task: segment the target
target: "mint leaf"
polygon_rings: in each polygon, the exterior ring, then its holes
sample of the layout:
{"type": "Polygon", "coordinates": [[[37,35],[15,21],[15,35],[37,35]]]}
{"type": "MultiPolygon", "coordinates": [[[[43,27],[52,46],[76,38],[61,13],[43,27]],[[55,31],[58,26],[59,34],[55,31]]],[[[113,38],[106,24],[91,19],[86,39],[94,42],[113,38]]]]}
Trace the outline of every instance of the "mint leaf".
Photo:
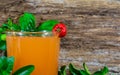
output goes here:
{"type": "Polygon", "coordinates": [[[9,75],[11,74],[6,71],[2,71],[2,74],[0,75],[9,75]]]}
{"type": "Polygon", "coordinates": [[[7,67],[8,63],[7,62],[7,57],[3,56],[0,57],[1,64],[1,68],[0,69],[3,71],[5,71],[7,67]]]}
{"type": "Polygon", "coordinates": [[[11,31],[16,31],[20,30],[20,26],[16,24],[14,24],[11,18],[8,18],[7,23],[2,24],[2,29],[4,32],[8,30],[11,31]]]}
{"type": "Polygon", "coordinates": [[[7,61],[8,65],[6,69],[7,72],[10,73],[12,72],[14,64],[14,57],[11,57],[7,58],[7,61]]]}
{"type": "Polygon", "coordinates": [[[87,71],[86,72],[87,68],[85,64],[86,63],[83,63],[84,67],[85,70],[77,69],[74,65],[70,63],[69,66],[69,70],[72,75],[90,75],[87,71]]]}
{"type": "Polygon", "coordinates": [[[0,59],[0,75],[10,75],[12,71],[13,67],[14,59],[14,57],[8,57],[8,58],[4,56],[1,56],[0,59]]]}
{"type": "Polygon", "coordinates": [[[59,23],[59,21],[55,20],[48,20],[44,22],[40,25],[39,26],[37,29],[39,31],[46,30],[51,31],[55,25],[59,23]]]}
{"type": "Polygon", "coordinates": [[[80,70],[80,75],[90,75],[84,70],[80,70]]]}
{"type": "Polygon", "coordinates": [[[4,64],[3,63],[4,59],[3,61],[4,57],[5,56],[1,56],[0,59],[0,70],[1,70],[4,64]]]}
{"type": "Polygon", "coordinates": [[[14,71],[13,75],[29,75],[33,72],[34,68],[34,66],[32,65],[27,65],[29,66],[25,66],[19,69],[15,72],[14,71]]]}
{"type": "Polygon", "coordinates": [[[13,24],[10,29],[10,30],[15,31],[20,31],[20,26],[16,24],[13,24]]]}
{"type": "Polygon", "coordinates": [[[5,24],[2,24],[1,29],[2,27],[2,32],[4,32],[9,29],[9,27],[7,23],[3,23],[5,24]]]}
{"type": "Polygon", "coordinates": [[[4,41],[6,40],[6,34],[1,34],[0,37],[1,40],[4,41]]]}
{"type": "Polygon", "coordinates": [[[104,75],[103,72],[99,71],[97,71],[92,75],[104,75]]]}
{"type": "MultiPolygon", "coordinates": [[[[13,71],[14,61],[14,57],[9,57],[1,56],[0,59],[0,75],[11,75],[12,69],[13,71]]],[[[34,66],[33,65],[29,65],[24,67],[23,67],[16,71],[13,75],[30,75],[30,72],[31,74],[34,69],[34,66]]]]}
{"type": "Polygon", "coordinates": [[[88,68],[86,64],[84,62],[83,64],[84,70],[90,75],[91,73],[88,68]]]}
{"type": "Polygon", "coordinates": [[[10,28],[13,24],[13,23],[11,19],[9,18],[8,17],[8,22],[7,23],[9,26],[10,28]]]}
{"type": "Polygon", "coordinates": [[[0,50],[4,50],[2,51],[6,50],[6,41],[0,41],[0,50]]]}
{"type": "Polygon", "coordinates": [[[104,75],[106,75],[109,71],[108,67],[105,66],[101,71],[102,71],[104,75]]]}
{"type": "Polygon", "coordinates": [[[0,33],[2,33],[4,31],[2,27],[0,27],[0,33]]]}
{"type": "Polygon", "coordinates": [[[64,66],[66,65],[62,66],[58,72],[58,75],[67,75],[66,72],[66,66],[64,66]]]}
{"type": "Polygon", "coordinates": [[[99,71],[97,71],[92,75],[107,75],[107,74],[109,71],[107,67],[105,66],[104,68],[99,71]]]}
{"type": "Polygon", "coordinates": [[[69,70],[72,75],[81,75],[80,70],[76,68],[75,67],[74,65],[70,63],[69,66],[69,70]]]}
{"type": "Polygon", "coordinates": [[[21,31],[35,31],[35,18],[33,14],[29,13],[25,12],[27,13],[25,13],[21,16],[20,16],[19,20],[19,24],[21,28],[21,31]]]}

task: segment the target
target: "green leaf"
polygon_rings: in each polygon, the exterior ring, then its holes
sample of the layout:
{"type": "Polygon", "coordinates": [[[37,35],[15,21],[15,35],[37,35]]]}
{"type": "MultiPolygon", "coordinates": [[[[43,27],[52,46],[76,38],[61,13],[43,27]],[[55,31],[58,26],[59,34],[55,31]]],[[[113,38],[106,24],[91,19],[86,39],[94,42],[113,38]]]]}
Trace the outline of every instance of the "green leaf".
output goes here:
{"type": "Polygon", "coordinates": [[[1,73],[3,72],[1,68],[0,70],[0,75],[4,75],[1,73]]]}
{"type": "Polygon", "coordinates": [[[89,75],[85,70],[81,70],[76,68],[73,64],[70,63],[69,66],[69,70],[72,75],[89,75]]]}
{"type": "Polygon", "coordinates": [[[2,27],[0,27],[0,33],[2,33],[4,31],[2,27]]]}
{"type": "Polygon", "coordinates": [[[3,34],[0,34],[0,43],[1,41],[1,35],[3,34]]]}
{"type": "Polygon", "coordinates": [[[104,75],[103,72],[99,71],[97,71],[92,75],[104,75]]]}
{"type": "Polygon", "coordinates": [[[2,75],[9,75],[11,74],[6,71],[2,71],[2,75]]]}
{"type": "Polygon", "coordinates": [[[66,65],[62,66],[58,72],[58,75],[66,75],[66,66],[64,66],[66,65]]]}
{"type": "Polygon", "coordinates": [[[0,37],[1,40],[4,41],[6,40],[6,34],[1,34],[0,37]]]}
{"type": "Polygon", "coordinates": [[[90,75],[91,75],[91,73],[88,68],[86,64],[84,62],[83,64],[84,70],[90,75]]]}
{"type": "Polygon", "coordinates": [[[80,74],[83,75],[91,75],[89,74],[84,70],[80,70],[80,74]]]}
{"type": "Polygon", "coordinates": [[[20,30],[20,27],[16,24],[15,24],[11,21],[13,20],[9,18],[8,20],[8,24],[7,22],[9,30],[16,31],[20,30]]]}
{"type": "Polygon", "coordinates": [[[20,26],[15,24],[14,23],[10,29],[13,31],[20,31],[20,26]]]}
{"type": "Polygon", "coordinates": [[[6,34],[0,34],[0,50],[6,50],[6,34]]]}
{"type": "Polygon", "coordinates": [[[48,20],[44,22],[40,25],[39,26],[37,29],[39,31],[45,30],[52,31],[53,27],[60,22],[56,20],[48,20]]]}
{"type": "Polygon", "coordinates": [[[108,67],[104,66],[104,68],[100,71],[102,71],[104,75],[106,75],[109,71],[108,67]]]}
{"type": "Polygon", "coordinates": [[[5,24],[2,24],[2,28],[8,28],[8,24],[7,23],[3,23],[5,24]]]}
{"type": "Polygon", "coordinates": [[[24,67],[23,67],[19,69],[15,72],[14,71],[13,75],[29,75],[33,72],[34,68],[34,66],[33,65],[29,65],[24,67]]]}
{"type": "Polygon", "coordinates": [[[7,23],[10,28],[13,24],[12,19],[8,18],[8,22],[7,23]]]}
{"type": "Polygon", "coordinates": [[[1,25],[3,26],[0,28],[2,28],[2,32],[4,32],[9,29],[9,25],[5,23],[1,25]]]}
{"type": "Polygon", "coordinates": [[[3,63],[4,56],[1,56],[0,59],[0,70],[1,70],[4,64],[3,63]]]}
{"type": "Polygon", "coordinates": [[[14,64],[14,57],[13,56],[8,58],[7,57],[7,61],[8,65],[6,69],[7,72],[10,73],[12,72],[14,64]]]}
{"type": "Polygon", "coordinates": [[[9,57],[1,56],[0,59],[0,75],[10,75],[12,71],[14,63],[14,57],[9,57]]]}
{"type": "Polygon", "coordinates": [[[69,66],[69,70],[72,75],[81,75],[80,70],[76,68],[75,67],[74,65],[70,63],[69,66]]]}
{"type": "Polygon", "coordinates": [[[58,71],[58,75],[62,75],[61,71],[58,71]]]}
{"type": "Polygon", "coordinates": [[[107,67],[105,66],[104,68],[99,71],[97,71],[92,75],[107,75],[107,74],[109,71],[107,67]]]}
{"type": "Polygon", "coordinates": [[[8,64],[7,61],[7,57],[3,56],[0,57],[1,64],[1,68],[0,69],[4,71],[5,70],[6,70],[8,64]]]}
{"type": "Polygon", "coordinates": [[[25,13],[21,16],[20,16],[19,20],[19,24],[21,28],[21,31],[35,31],[35,18],[33,14],[29,13],[25,12],[27,13],[25,13]]]}
{"type": "Polygon", "coordinates": [[[6,41],[0,41],[0,50],[6,50],[6,41]]]}
{"type": "Polygon", "coordinates": [[[20,30],[20,26],[16,24],[14,24],[11,18],[8,18],[7,23],[2,24],[2,28],[3,32],[8,31],[6,30],[15,31],[19,31],[20,30]]]}
{"type": "Polygon", "coordinates": [[[11,18],[8,18],[7,24],[6,25],[8,30],[13,30],[13,23],[11,18]]]}

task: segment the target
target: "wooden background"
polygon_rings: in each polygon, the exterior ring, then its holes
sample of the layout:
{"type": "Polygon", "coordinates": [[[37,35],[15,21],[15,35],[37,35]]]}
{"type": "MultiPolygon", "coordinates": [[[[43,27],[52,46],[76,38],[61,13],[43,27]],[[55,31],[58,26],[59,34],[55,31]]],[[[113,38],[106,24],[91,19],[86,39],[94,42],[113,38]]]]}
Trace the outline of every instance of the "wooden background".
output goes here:
{"type": "Polygon", "coordinates": [[[116,73],[116,75],[120,75],[120,5],[119,0],[0,0],[0,25],[7,20],[8,17],[15,19],[13,20],[17,20],[19,15],[26,11],[33,13],[36,16],[37,20],[37,24],[46,20],[51,19],[56,19],[66,24],[67,26],[68,31],[67,36],[61,39],[61,49],[60,53],[59,64],[60,66],[66,64],[66,65],[70,63],[75,63],[76,66],[81,67],[82,63],[86,62],[89,67],[90,69],[91,67],[91,71],[94,71],[106,65],[109,67],[110,71],[116,73]]]}

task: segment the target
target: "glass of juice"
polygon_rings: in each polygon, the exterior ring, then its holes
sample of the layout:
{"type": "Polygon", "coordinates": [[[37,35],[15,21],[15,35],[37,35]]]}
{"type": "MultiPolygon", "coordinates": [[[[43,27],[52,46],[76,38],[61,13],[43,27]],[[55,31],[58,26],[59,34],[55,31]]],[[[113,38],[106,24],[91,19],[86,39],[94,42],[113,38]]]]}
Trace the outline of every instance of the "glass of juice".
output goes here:
{"type": "Polygon", "coordinates": [[[50,31],[43,31],[39,32],[7,32],[7,53],[8,57],[10,56],[14,56],[15,58],[15,62],[13,72],[22,67],[28,65],[34,65],[35,67],[35,69],[31,75],[58,75],[58,63],[59,49],[60,39],[57,34],[54,33],[50,31]]]}

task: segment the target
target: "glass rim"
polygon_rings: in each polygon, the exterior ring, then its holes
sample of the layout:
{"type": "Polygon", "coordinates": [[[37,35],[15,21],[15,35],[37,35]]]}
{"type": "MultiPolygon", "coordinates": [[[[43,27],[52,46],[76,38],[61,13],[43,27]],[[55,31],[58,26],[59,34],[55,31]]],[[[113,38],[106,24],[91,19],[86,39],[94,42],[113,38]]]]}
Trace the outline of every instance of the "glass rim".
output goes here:
{"type": "Polygon", "coordinates": [[[45,33],[54,33],[55,35],[55,32],[51,31],[40,31],[36,32],[24,31],[7,31],[4,33],[19,33],[17,34],[22,33],[26,33],[24,34],[31,33],[33,34],[38,33],[42,33],[40,34],[45,33]]]}
{"type": "Polygon", "coordinates": [[[48,31],[44,30],[45,31],[33,32],[21,31],[8,31],[7,30],[6,35],[10,36],[9,35],[13,36],[11,35],[16,36],[32,36],[30,35],[34,36],[33,35],[46,37],[49,36],[59,36],[59,34],[52,31],[48,31]]]}

